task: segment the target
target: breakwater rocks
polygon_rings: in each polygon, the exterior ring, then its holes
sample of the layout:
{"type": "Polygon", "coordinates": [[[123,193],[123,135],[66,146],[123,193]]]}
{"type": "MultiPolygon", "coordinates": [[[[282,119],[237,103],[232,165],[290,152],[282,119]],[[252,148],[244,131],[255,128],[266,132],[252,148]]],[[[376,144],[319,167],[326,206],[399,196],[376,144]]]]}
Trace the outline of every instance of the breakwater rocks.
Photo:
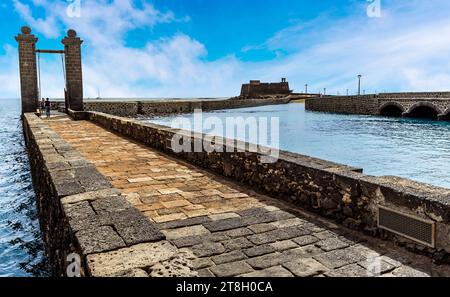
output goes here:
{"type": "MultiPolygon", "coordinates": [[[[114,189],[106,178],[98,172],[95,166],[83,158],[79,152],[75,150],[63,140],[38,117],[30,112],[23,116],[24,133],[28,149],[42,232],[49,261],[53,268],[52,273],[56,276],[88,275],[92,276],[137,275],[141,274],[140,267],[154,267],[157,272],[163,262],[170,267],[170,261],[178,259],[176,263],[186,261],[169,242],[165,241],[165,237],[154,224],[146,218],[123,197],[118,190],[114,189]],[[126,258],[131,253],[138,256],[126,258]]],[[[189,273],[189,263],[185,264],[189,273]]],[[[170,269],[165,272],[171,273],[170,269]]]]}

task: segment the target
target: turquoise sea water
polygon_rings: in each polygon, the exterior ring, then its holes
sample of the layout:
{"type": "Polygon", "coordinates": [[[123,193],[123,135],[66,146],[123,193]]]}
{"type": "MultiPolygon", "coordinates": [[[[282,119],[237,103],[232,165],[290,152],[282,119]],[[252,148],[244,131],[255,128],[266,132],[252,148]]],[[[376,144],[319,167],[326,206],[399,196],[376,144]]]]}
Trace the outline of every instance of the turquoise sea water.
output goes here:
{"type": "Polygon", "coordinates": [[[27,154],[23,138],[20,116],[20,99],[0,99],[0,217],[0,276],[42,276],[47,275],[43,249],[36,207],[35,195],[33,190],[27,154]]]}
{"type": "MultiPolygon", "coordinates": [[[[389,118],[385,117],[335,114],[305,111],[303,102],[289,104],[226,110],[203,113],[203,119],[210,115],[224,119],[228,117],[278,117],[280,124],[280,148],[286,150],[354,166],[363,168],[366,174],[375,175],[395,175],[443,187],[450,188],[450,122],[404,118],[389,118]]],[[[166,125],[170,125],[174,117],[162,117],[144,120],[166,125]]],[[[184,115],[192,121],[193,115],[184,115]]],[[[244,137],[239,137],[243,140],[249,140],[244,137]]]]}

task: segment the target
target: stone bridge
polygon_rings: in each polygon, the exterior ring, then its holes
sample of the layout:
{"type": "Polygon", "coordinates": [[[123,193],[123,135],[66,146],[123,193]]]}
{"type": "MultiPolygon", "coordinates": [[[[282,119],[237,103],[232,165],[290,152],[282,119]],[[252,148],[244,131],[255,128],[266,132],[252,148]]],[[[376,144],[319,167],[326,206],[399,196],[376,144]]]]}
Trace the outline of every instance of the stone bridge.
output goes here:
{"type": "Polygon", "coordinates": [[[422,117],[431,118],[435,118],[445,120],[450,120],[450,93],[404,93],[402,94],[380,94],[378,101],[379,108],[378,109],[378,114],[388,116],[422,117]]]}
{"type": "Polygon", "coordinates": [[[450,120],[450,92],[425,92],[421,93],[383,93],[376,95],[350,96],[330,96],[306,100],[306,109],[313,111],[333,112],[338,113],[361,114],[390,116],[417,117],[444,120],[450,120]]]}

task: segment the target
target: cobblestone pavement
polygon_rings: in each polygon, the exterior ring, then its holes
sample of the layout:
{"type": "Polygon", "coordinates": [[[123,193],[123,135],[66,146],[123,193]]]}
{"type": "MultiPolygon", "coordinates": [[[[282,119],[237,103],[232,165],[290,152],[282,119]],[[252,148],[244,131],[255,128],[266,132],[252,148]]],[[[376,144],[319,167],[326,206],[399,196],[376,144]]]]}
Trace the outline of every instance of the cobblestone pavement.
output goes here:
{"type": "MultiPolygon", "coordinates": [[[[152,149],[112,133],[92,123],[85,121],[72,121],[66,118],[47,120],[51,128],[96,166],[100,172],[109,178],[115,188],[119,189],[126,198],[150,220],[156,223],[165,235],[170,245],[177,248],[179,253],[190,253],[192,260],[190,264],[199,276],[365,276],[372,275],[370,271],[386,276],[450,276],[450,267],[433,265],[429,258],[410,253],[387,242],[364,236],[303,211],[293,206],[257,193],[248,188],[174,159],[152,149]]],[[[152,272],[141,270],[134,271],[131,275],[171,275],[172,271],[166,271],[162,268],[152,272]]],[[[180,275],[187,263],[174,263],[180,275]]]]}

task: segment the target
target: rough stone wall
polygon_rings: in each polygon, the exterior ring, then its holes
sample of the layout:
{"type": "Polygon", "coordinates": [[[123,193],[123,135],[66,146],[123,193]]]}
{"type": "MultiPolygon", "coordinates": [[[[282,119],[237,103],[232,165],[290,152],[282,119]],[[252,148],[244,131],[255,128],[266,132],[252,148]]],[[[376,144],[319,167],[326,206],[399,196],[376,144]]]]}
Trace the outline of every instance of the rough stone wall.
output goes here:
{"type": "Polygon", "coordinates": [[[378,114],[378,99],[373,95],[364,95],[362,96],[333,96],[316,98],[310,99],[306,99],[305,104],[305,109],[311,111],[315,111],[335,113],[358,114],[378,114]]]}
{"type": "MultiPolygon", "coordinates": [[[[191,136],[190,132],[172,129],[168,127],[140,122],[133,119],[127,119],[96,112],[85,112],[84,117],[99,125],[181,159],[250,186],[254,189],[275,197],[285,200],[332,219],[348,227],[363,231],[374,236],[381,236],[395,241],[413,250],[431,254],[438,259],[449,256],[450,250],[450,190],[431,186],[396,177],[375,177],[362,174],[362,170],[318,159],[287,152],[281,152],[277,162],[269,164],[261,164],[260,159],[263,154],[254,152],[227,152],[225,140],[219,137],[215,137],[215,143],[222,146],[224,152],[184,152],[176,153],[171,149],[170,142],[175,133],[186,133],[191,139],[191,147],[197,141],[202,141],[202,134],[191,136]],[[388,206],[433,221],[437,223],[436,248],[429,248],[377,228],[377,208],[379,204],[388,206]]],[[[249,145],[244,143],[235,141],[233,146],[235,150],[238,145],[249,145]]]]}
{"type": "MultiPolygon", "coordinates": [[[[164,236],[153,223],[152,223],[127,201],[118,190],[113,188],[107,179],[97,171],[94,165],[85,160],[81,155],[63,140],[39,118],[31,113],[26,113],[23,121],[25,137],[28,149],[34,188],[36,193],[41,228],[49,261],[53,268],[52,273],[56,276],[65,276],[68,264],[66,256],[74,252],[81,257],[81,275],[106,275],[110,272],[119,271],[123,273],[126,268],[132,269],[135,265],[154,265],[174,255],[174,248],[164,241],[164,236]],[[99,271],[95,269],[97,262],[120,248],[118,253],[131,252],[138,250],[148,251],[152,250],[155,254],[147,257],[138,263],[128,263],[128,267],[118,267],[113,263],[108,271],[99,271]]],[[[108,264],[102,266],[108,268],[108,264]]]]}
{"type": "Polygon", "coordinates": [[[236,108],[251,107],[267,105],[288,103],[290,99],[287,98],[283,99],[248,99],[206,100],[176,101],[84,101],[84,110],[101,112],[119,116],[133,117],[139,115],[171,114],[178,113],[189,113],[194,111],[194,109],[201,109],[205,111],[236,108]]]}

